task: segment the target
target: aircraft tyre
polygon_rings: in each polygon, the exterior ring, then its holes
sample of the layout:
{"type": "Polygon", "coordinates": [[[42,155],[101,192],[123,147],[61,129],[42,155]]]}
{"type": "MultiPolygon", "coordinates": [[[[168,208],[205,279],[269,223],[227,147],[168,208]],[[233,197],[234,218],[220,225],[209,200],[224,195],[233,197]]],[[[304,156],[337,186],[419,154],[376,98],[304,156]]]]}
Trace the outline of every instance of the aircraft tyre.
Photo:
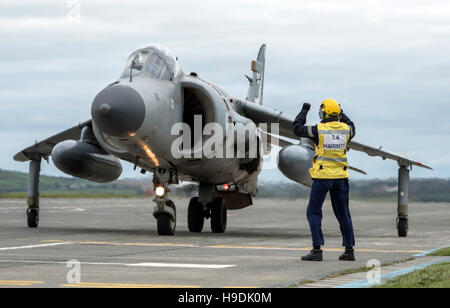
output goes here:
{"type": "Polygon", "coordinates": [[[224,199],[222,198],[217,198],[212,202],[211,209],[211,228],[213,233],[223,233],[226,231],[227,221],[227,212],[226,203],[224,199]]]}
{"type": "Polygon", "coordinates": [[[176,224],[176,208],[174,203],[170,200],[168,200],[165,205],[173,209],[175,213],[175,217],[173,217],[169,214],[165,213],[162,213],[157,216],[157,226],[158,234],[161,235],[172,236],[175,234],[176,224]]]}
{"type": "Polygon", "coordinates": [[[205,217],[202,204],[198,202],[198,198],[197,197],[190,199],[188,210],[188,227],[190,232],[195,232],[199,233],[202,232],[204,225],[205,217]]]}
{"type": "Polygon", "coordinates": [[[39,215],[38,210],[34,209],[28,209],[27,212],[27,223],[29,228],[37,228],[39,224],[39,215]]]}
{"type": "Polygon", "coordinates": [[[409,226],[408,227],[408,222],[407,218],[399,218],[397,225],[398,232],[398,236],[401,237],[407,237],[409,226]]]}

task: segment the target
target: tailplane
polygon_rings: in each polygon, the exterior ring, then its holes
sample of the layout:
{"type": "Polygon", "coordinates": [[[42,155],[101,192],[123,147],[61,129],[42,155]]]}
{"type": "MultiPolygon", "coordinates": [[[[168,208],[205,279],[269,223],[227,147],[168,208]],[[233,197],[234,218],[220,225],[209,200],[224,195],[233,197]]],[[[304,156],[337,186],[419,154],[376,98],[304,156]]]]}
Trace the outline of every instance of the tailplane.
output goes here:
{"type": "Polygon", "coordinates": [[[251,62],[252,77],[246,76],[249,82],[249,87],[247,96],[246,100],[263,105],[264,76],[265,64],[266,45],[264,44],[260,48],[257,60],[251,62]]]}

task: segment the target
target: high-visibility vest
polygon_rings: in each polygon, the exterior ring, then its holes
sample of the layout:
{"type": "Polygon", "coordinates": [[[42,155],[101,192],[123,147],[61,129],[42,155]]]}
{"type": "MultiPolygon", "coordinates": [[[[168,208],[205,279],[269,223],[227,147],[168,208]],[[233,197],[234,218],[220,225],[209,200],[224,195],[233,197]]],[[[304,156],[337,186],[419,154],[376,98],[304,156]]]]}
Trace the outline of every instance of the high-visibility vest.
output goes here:
{"type": "Polygon", "coordinates": [[[316,146],[316,154],[313,160],[313,166],[310,170],[311,177],[314,179],[340,179],[349,177],[347,155],[347,146],[350,136],[350,129],[348,125],[341,122],[334,121],[332,122],[317,124],[318,132],[319,142],[316,146]]]}

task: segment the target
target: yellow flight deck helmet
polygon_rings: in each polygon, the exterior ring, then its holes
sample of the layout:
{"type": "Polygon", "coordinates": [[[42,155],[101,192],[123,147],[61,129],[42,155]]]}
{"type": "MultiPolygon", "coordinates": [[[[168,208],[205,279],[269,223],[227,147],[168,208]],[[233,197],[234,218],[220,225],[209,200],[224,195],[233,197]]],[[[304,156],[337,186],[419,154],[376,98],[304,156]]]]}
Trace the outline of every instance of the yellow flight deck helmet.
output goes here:
{"type": "Polygon", "coordinates": [[[332,99],[325,99],[320,106],[320,108],[319,115],[321,119],[328,118],[333,116],[337,116],[339,117],[341,113],[341,109],[340,106],[337,101],[336,101],[332,99]]]}

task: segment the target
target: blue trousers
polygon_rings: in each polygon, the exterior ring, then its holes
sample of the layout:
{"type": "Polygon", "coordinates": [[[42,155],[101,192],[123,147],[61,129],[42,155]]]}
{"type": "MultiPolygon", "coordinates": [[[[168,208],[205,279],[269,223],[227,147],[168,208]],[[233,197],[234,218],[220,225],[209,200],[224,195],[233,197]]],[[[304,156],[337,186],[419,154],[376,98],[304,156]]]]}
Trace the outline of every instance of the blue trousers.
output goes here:
{"type": "Polygon", "coordinates": [[[313,184],[311,189],[309,202],[307,210],[307,217],[310,227],[313,242],[313,246],[324,246],[324,239],[321,226],[322,224],[322,207],[325,199],[328,192],[330,192],[331,201],[334,213],[340,225],[340,228],[343,239],[343,246],[349,248],[354,247],[355,243],[353,226],[349,208],[349,184],[348,179],[313,179],[313,184]]]}

